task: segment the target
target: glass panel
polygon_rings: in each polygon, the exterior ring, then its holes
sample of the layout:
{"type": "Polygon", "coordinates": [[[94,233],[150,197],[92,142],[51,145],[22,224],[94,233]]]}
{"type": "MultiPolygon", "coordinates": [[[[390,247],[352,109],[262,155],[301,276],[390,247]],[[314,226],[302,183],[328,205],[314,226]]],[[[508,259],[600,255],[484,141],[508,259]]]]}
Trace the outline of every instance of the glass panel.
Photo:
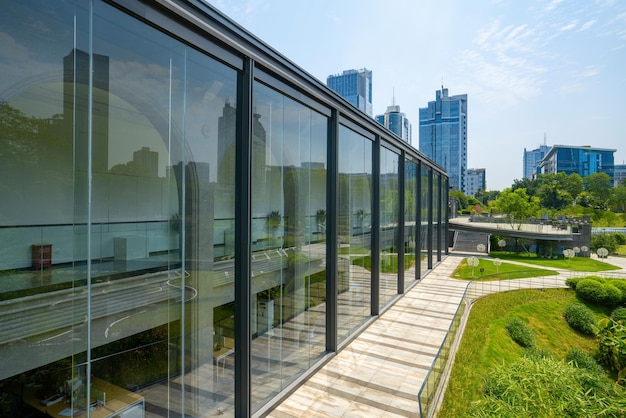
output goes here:
{"type": "Polygon", "coordinates": [[[380,277],[380,308],[386,305],[398,292],[398,231],[399,175],[398,171],[399,163],[399,156],[386,148],[381,147],[380,158],[380,277]]]}
{"type": "Polygon", "coordinates": [[[441,235],[441,241],[440,246],[442,255],[446,255],[448,243],[447,228],[447,219],[448,203],[447,199],[448,195],[447,193],[448,189],[448,179],[442,176],[441,179],[440,207],[441,215],[441,226],[442,230],[441,235]]]}
{"type": "Polygon", "coordinates": [[[233,251],[226,232],[234,227],[234,149],[218,154],[218,143],[234,144],[237,73],[103,3],[94,3],[92,51],[89,47],[88,12],[69,2],[10,2],[0,17],[0,104],[0,169],[4,196],[10,197],[0,214],[0,241],[11,244],[0,249],[0,298],[5,301],[0,309],[23,312],[18,315],[2,313],[0,391],[9,393],[9,416],[84,415],[88,406],[107,408],[107,414],[150,412],[159,415],[233,414],[232,338],[228,338],[228,309],[221,309],[218,323],[216,311],[233,303],[233,251]],[[32,28],[24,31],[25,16],[32,28]]]}
{"type": "Polygon", "coordinates": [[[416,235],[417,203],[417,164],[409,161],[405,161],[405,244],[405,278],[404,283],[406,290],[418,276],[416,274],[416,244],[418,239],[416,235]]]}
{"type": "MultiPolygon", "coordinates": [[[[71,0],[60,4],[43,1],[29,2],[8,0],[3,2],[0,17],[0,179],[1,206],[0,213],[0,357],[0,416],[38,415],[42,410],[41,400],[47,403],[63,400],[58,395],[64,381],[77,377],[84,379],[87,375],[85,354],[89,343],[85,319],[89,300],[86,290],[90,272],[87,187],[88,169],[88,132],[87,128],[88,89],[84,79],[89,73],[79,60],[72,60],[75,50],[84,49],[88,33],[88,11],[71,0]]],[[[75,399],[70,397],[61,405],[65,407],[75,399]]]]}
{"type": "Polygon", "coordinates": [[[439,241],[439,237],[440,227],[439,223],[440,207],[440,175],[437,173],[433,173],[432,196],[432,230],[433,228],[432,237],[432,252],[433,262],[440,260],[439,241]]]}
{"type": "Polygon", "coordinates": [[[328,126],[327,118],[275,91],[259,83],[254,84],[254,117],[252,154],[252,212],[253,216],[252,295],[252,406],[256,410],[309,368],[325,352],[326,238],[326,150],[328,126]]]}
{"type": "Polygon", "coordinates": [[[430,170],[426,167],[422,166],[421,173],[420,220],[421,218],[420,227],[420,246],[421,250],[420,261],[420,270],[423,275],[428,269],[429,252],[428,249],[429,229],[430,227],[429,222],[430,200],[430,170]]]}
{"type": "Polygon", "coordinates": [[[344,339],[369,318],[371,313],[371,225],[372,203],[372,141],[341,125],[339,133],[339,175],[338,254],[338,336],[340,340],[344,339]]]}
{"type": "Polygon", "coordinates": [[[108,251],[102,259],[114,281],[92,290],[92,302],[101,297],[103,307],[97,318],[92,315],[92,373],[95,379],[128,389],[142,397],[146,410],[196,416],[207,413],[233,415],[234,397],[234,280],[234,211],[237,72],[105,4],[96,3],[94,20],[94,66],[107,76],[95,90],[94,117],[103,127],[94,140],[92,220],[103,229],[98,239],[108,251]]]}

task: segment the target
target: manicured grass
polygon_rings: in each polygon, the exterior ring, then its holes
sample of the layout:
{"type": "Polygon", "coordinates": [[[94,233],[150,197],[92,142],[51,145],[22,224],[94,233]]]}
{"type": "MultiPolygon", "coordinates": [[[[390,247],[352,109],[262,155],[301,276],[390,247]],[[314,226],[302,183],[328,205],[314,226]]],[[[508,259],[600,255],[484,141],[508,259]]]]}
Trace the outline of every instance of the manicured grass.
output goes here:
{"type": "Polygon", "coordinates": [[[350,254],[353,255],[364,255],[369,254],[370,250],[360,245],[351,245],[349,246],[343,246],[339,248],[338,253],[344,255],[350,254]]]}
{"type": "Polygon", "coordinates": [[[617,254],[622,256],[626,256],[626,245],[620,245],[617,250],[617,254]]]}
{"type": "Polygon", "coordinates": [[[544,276],[553,275],[559,275],[556,271],[523,266],[504,262],[497,268],[492,259],[479,258],[479,265],[473,268],[469,266],[466,258],[462,261],[452,275],[451,277],[469,280],[480,280],[481,277],[486,276],[485,279],[489,280],[506,279],[512,279],[544,276]],[[482,267],[483,272],[479,271],[482,267]]]}
{"type": "MultiPolygon", "coordinates": [[[[507,318],[511,316],[517,317],[528,323],[535,334],[537,348],[548,350],[555,359],[562,360],[570,348],[575,347],[591,354],[596,347],[595,339],[578,333],[571,329],[561,315],[568,304],[577,300],[571,289],[552,289],[536,290],[532,289],[500,293],[482,298],[473,305],[455,360],[442,406],[437,417],[470,417],[471,403],[481,399],[484,380],[489,370],[495,366],[515,362],[524,356],[524,350],[509,337],[505,328],[507,318]]],[[[595,313],[599,319],[609,315],[606,311],[595,309],[595,313]]]]}
{"type": "Polygon", "coordinates": [[[566,259],[561,256],[557,259],[544,259],[532,253],[520,253],[518,254],[510,252],[491,252],[490,257],[499,258],[503,260],[517,261],[540,266],[556,268],[577,271],[582,271],[595,272],[613,270],[618,270],[621,268],[605,262],[585,257],[574,257],[570,260],[566,259]]]}

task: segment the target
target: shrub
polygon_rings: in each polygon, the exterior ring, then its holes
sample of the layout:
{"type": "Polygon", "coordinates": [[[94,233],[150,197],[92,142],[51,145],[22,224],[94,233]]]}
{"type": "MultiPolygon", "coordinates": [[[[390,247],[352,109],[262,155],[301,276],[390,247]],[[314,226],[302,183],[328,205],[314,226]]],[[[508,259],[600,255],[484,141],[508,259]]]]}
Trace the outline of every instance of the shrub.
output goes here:
{"type": "Polygon", "coordinates": [[[608,320],[605,325],[600,331],[598,335],[598,354],[600,363],[608,367],[612,370],[618,373],[626,367],[626,324],[608,320]]]}
{"type": "Polygon", "coordinates": [[[535,344],[535,338],[534,334],[530,328],[525,322],[520,319],[516,317],[511,317],[507,319],[506,329],[509,335],[515,342],[521,346],[527,348],[532,348],[535,344]]]}
{"type": "Polygon", "coordinates": [[[613,279],[608,282],[622,291],[622,299],[621,303],[626,303],[626,280],[620,279],[613,279]]]}
{"type": "Polygon", "coordinates": [[[584,305],[579,303],[571,303],[566,306],[563,315],[567,323],[574,329],[584,334],[591,335],[595,334],[596,326],[596,319],[592,311],[584,305]]]}
{"type": "Polygon", "coordinates": [[[612,284],[610,283],[605,283],[603,285],[607,293],[605,300],[605,304],[610,307],[614,307],[619,305],[623,299],[623,295],[622,291],[612,284]]]}
{"type": "Polygon", "coordinates": [[[585,352],[578,348],[571,348],[566,355],[566,361],[573,364],[576,367],[589,370],[593,372],[603,372],[604,369],[602,367],[593,357],[593,356],[585,352]]]}
{"type": "Polygon", "coordinates": [[[610,317],[613,321],[617,321],[616,322],[621,320],[625,322],[626,324],[626,308],[622,307],[620,307],[613,310],[610,317]]]}
{"type": "Polygon", "coordinates": [[[566,279],[565,284],[573,290],[576,290],[577,285],[579,281],[583,280],[583,278],[577,277],[575,278],[570,278],[566,279]]]}
{"type": "Polygon", "coordinates": [[[577,296],[586,301],[598,305],[602,305],[607,297],[607,291],[601,282],[591,279],[586,278],[578,283],[576,289],[577,296]]]}
{"type": "Polygon", "coordinates": [[[533,359],[524,357],[520,362],[496,367],[489,372],[485,381],[483,399],[474,403],[470,415],[476,417],[551,417],[556,416],[579,417],[617,417],[622,416],[626,403],[623,389],[616,385],[610,384],[603,373],[595,373],[585,369],[576,368],[569,364],[550,358],[533,359]]]}

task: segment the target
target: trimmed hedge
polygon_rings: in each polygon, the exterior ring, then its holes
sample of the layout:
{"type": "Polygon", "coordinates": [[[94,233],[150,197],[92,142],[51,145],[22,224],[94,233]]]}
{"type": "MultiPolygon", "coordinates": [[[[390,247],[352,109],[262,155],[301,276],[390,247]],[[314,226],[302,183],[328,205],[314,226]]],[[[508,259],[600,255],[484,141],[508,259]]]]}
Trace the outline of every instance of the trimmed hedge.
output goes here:
{"type": "Polygon", "coordinates": [[[574,278],[570,278],[566,279],[565,284],[573,290],[576,290],[578,282],[579,282],[584,279],[580,277],[576,277],[574,278]]]}
{"type": "Polygon", "coordinates": [[[593,279],[586,278],[578,282],[576,289],[577,296],[586,301],[596,305],[602,305],[605,301],[608,295],[607,291],[602,283],[598,281],[593,279]]]}
{"type": "Polygon", "coordinates": [[[525,322],[520,319],[516,317],[511,317],[507,319],[506,329],[510,337],[518,344],[522,347],[529,348],[534,347],[535,343],[535,336],[533,332],[530,328],[525,322]]]}
{"type": "Polygon", "coordinates": [[[614,279],[609,281],[610,284],[618,288],[622,293],[622,298],[621,303],[626,303],[626,280],[622,279],[614,279]]]}
{"type": "Polygon", "coordinates": [[[583,304],[577,303],[571,303],[566,306],[563,315],[567,323],[574,329],[584,334],[593,335],[596,333],[597,324],[595,316],[591,310],[583,304]]]}
{"type": "Polygon", "coordinates": [[[623,296],[622,291],[611,283],[604,283],[603,285],[607,293],[605,300],[605,304],[610,307],[614,307],[618,306],[622,302],[623,296]]]}

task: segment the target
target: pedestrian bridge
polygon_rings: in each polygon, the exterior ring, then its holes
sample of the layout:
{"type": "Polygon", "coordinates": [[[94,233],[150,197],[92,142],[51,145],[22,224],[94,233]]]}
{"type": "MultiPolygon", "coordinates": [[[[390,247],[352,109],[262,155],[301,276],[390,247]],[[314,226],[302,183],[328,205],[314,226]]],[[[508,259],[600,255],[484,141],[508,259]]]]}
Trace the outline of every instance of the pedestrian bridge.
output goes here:
{"type": "Polygon", "coordinates": [[[569,241],[573,240],[573,234],[572,225],[567,223],[547,222],[524,222],[520,223],[516,222],[512,224],[506,219],[498,217],[488,217],[484,216],[474,217],[459,217],[449,219],[449,226],[450,230],[477,232],[492,234],[516,238],[523,238],[553,241],[569,241]]]}

